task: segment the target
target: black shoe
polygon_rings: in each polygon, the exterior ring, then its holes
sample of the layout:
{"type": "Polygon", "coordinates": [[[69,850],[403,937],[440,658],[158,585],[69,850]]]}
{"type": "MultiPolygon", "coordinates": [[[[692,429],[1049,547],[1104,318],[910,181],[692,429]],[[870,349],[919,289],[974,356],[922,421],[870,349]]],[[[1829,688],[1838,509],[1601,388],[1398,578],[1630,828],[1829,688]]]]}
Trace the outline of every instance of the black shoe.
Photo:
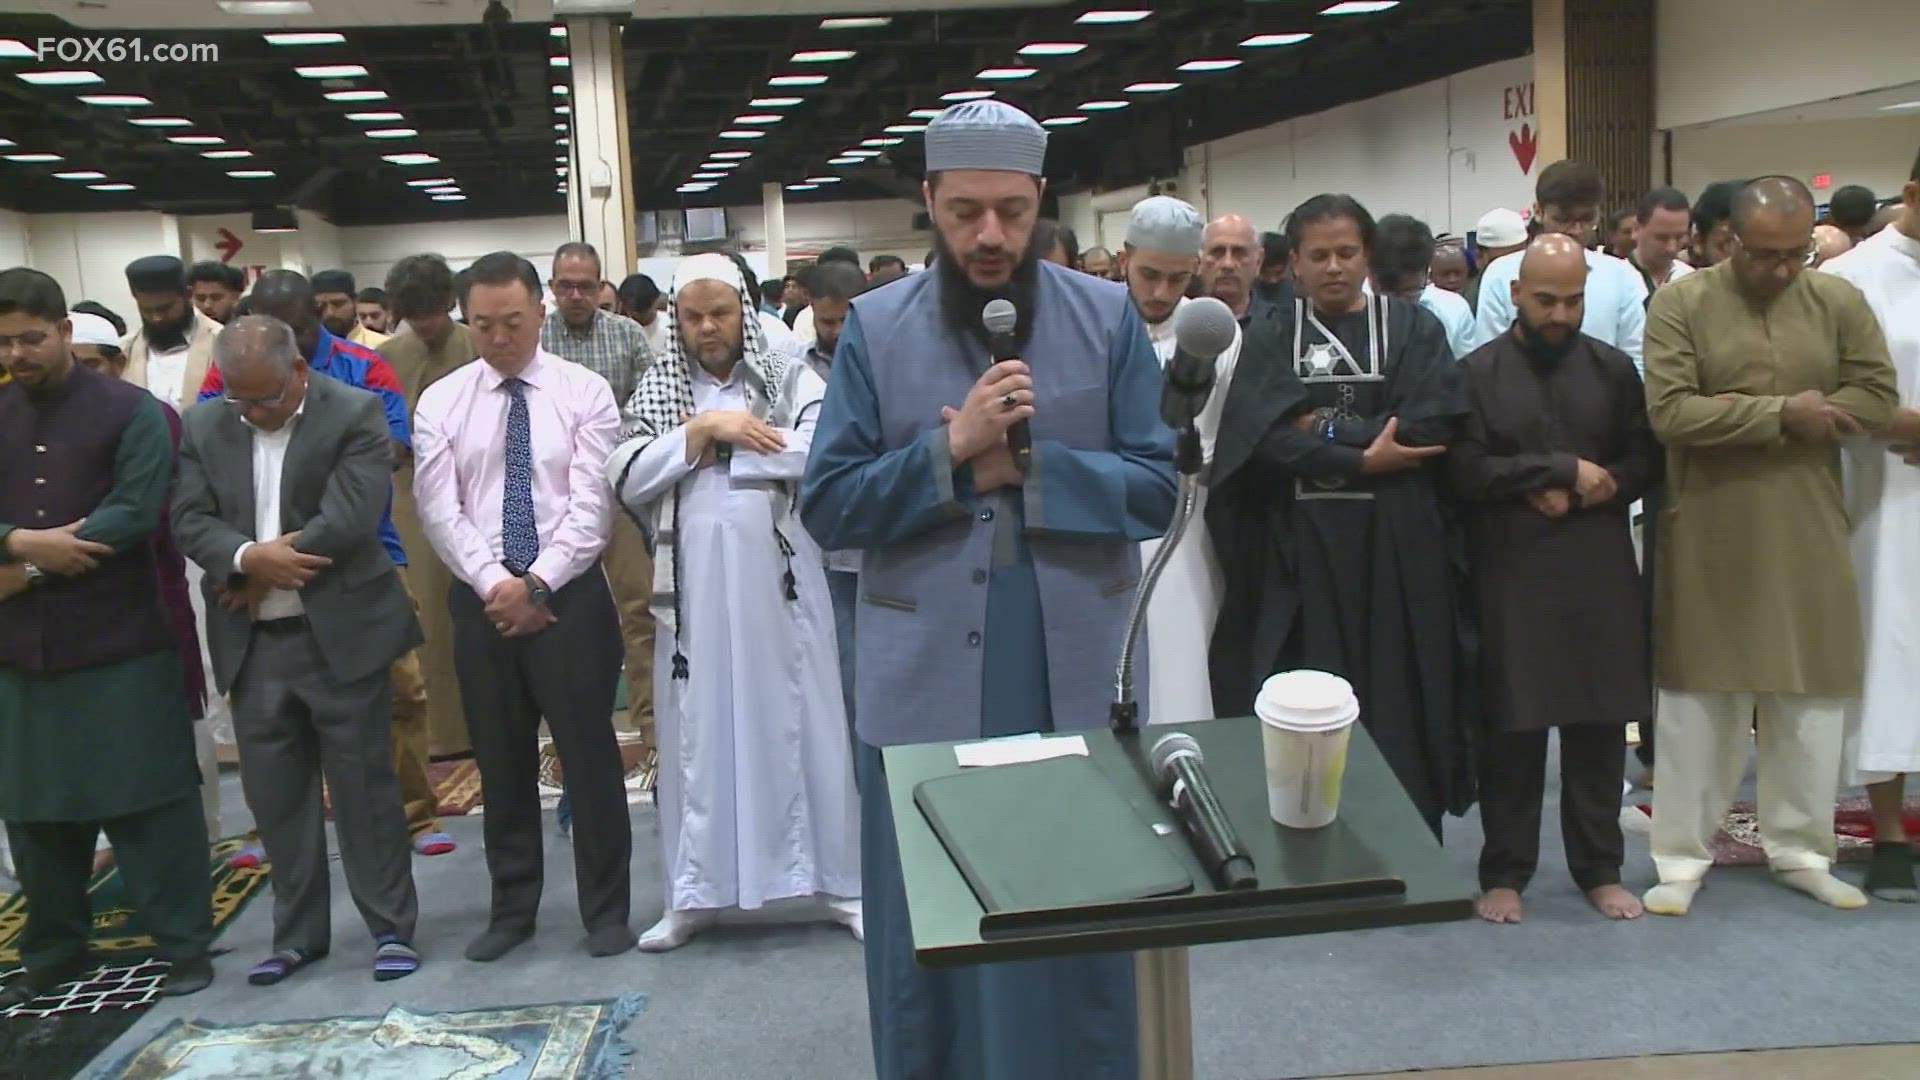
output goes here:
{"type": "Polygon", "coordinates": [[[29,970],[0,988],[0,1011],[5,1011],[30,1002],[53,991],[63,984],[75,981],[97,966],[84,956],[48,967],[29,970]]]}
{"type": "Polygon", "coordinates": [[[587,940],[587,948],[590,955],[597,957],[613,956],[632,951],[636,943],[636,938],[629,926],[619,924],[590,931],[587,940]]]}
{"type": "Polygon", "coordinates": [[[210,959],[204,955],[193,959],[172,962],[160,992],[162,997],[178,997],[191,995],[209,987],[214,980],[214,970],[210,959]]]}
{"type": "Polygon", "coordinates": [[[507,926],[503,927],[491,927],[469,943],[464,952],[466,959],[476,962],[489,962],[499,959],[531,938],[534,932],[533,926],[507,926]]]}

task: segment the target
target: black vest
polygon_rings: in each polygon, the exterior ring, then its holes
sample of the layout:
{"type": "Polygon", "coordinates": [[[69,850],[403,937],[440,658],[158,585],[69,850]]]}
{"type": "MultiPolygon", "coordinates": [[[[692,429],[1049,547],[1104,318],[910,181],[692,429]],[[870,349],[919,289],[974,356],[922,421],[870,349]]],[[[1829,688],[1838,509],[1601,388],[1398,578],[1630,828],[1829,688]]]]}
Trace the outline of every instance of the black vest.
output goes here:
{"type": "MultiPolygon", "coordinates": [[[[152,399],[144,389],[75,365],[63,383],[44,400],[31,399],[17,380],[0,388],[0,521],[21,529],[60,527],[91,514],[111,493],[122,436],[135,410],[152,399]]],[[[49,576],[40,583],[0,604],[0,667],[37,675],[52,675],[129,660],[175,647],[159,591],[152,535],[101,561],[95,569],[74,577],[49,576]]]]}

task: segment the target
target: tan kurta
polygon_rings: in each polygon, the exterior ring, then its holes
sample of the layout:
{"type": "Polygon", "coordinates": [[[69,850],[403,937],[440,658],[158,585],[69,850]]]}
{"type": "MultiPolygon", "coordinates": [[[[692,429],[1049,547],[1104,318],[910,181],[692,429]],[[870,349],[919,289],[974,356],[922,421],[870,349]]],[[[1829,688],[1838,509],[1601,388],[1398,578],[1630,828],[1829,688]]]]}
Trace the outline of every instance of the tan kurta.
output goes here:
{"type": "Polygon", "coordinates": [[[1816,389],[1872,432],[1886,427],[1899,404],[1895,374],[1881,330],[1860,290],[1834,275],[1804,272],[1781,296],[1765,304],[1740,293],[1729,262],[1665,285],[1652,299],[1645,339],[1646,389],[1652,427],[1668,449],[1666,504],[1660,525],[1655,588],[1655,685],[1666,690],[1854,696],[1861,692],[1865,653],[1842,488],[1839,447],[1802,444],[1784,434],[1779,415],[1787,396],[1816,389]]]}
{"type": "MultiPolygon", "coordinates": [[[[426,640],[421,650],[422,673],[427,684],[431,753],[442,755],[465,751],[470,745],[453,659],[452,632],[446,600],[452,577],[424,534],[413,493],[413,470],[410,464],[394,475],[393,518],[409,557],[409,583],[420,606],[420,619],[426,640]]],[[[378,347],[402,384],[410,417],[424,389],[477,356],[468,328],[456,322],[438,350],[410,331],[392,336],[378,347]]]]}

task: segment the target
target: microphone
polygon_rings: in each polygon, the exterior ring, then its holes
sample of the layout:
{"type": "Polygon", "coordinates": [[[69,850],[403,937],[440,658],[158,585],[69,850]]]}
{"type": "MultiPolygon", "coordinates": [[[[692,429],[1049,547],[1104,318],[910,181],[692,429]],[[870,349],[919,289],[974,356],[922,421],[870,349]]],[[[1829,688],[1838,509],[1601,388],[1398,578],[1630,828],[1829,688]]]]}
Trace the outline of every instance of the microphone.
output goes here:
{"type": "Polygon", "coordinates": [[[1194,849],[1219,889],[1240,891],[1258,886],[1251,858],[1242,847],[1202,767],[1203,756],[1197,742],[1187,734],[1176,732],[1161,737],[1151,748],[1149,758],[1159,791],[1174,809],[1194,849]]]}
{"type": "Polygon", "coordinates": [[[1189,428],[1206,405],[1213,388],[1216,359],[1231,347],[1239,330],[1238,323],[1229,307],[1217,298],[1205,297],[1187,301],[1173,318],[1176,351],[1164,367],[1161,412],[1163,421],[1177,432],[1189,428]]]}
{"type": "MultiPolygon", "coordinates": [[[[999,298],[987,302],[982,312],[982,322],[987,332],[994,363],[1017,358],[1016,330],[1018,322],[1018,310],[1010,300],[999,298]]],[[[1007,443],[1017,464],[1023,472],[1027,470],[1031,457],[1031,438],[1028,420],[1015,421],[1007,430],[1007,443]]]]}

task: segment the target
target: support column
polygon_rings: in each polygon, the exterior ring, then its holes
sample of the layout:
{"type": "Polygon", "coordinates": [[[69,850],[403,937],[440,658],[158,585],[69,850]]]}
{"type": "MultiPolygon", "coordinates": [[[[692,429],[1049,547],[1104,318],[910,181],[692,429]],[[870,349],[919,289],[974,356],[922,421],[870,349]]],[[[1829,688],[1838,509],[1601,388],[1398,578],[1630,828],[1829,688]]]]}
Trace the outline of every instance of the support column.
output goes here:
{"type": "Polygon", "coordinates": [[[776,181],[763,184],[763,204],[767,253],[768,277],[774,279],[784,278],[786,274],[787,258],[786,224],[784,214],[784,191],[782,185],[776,181]]]}
{"type": "Polygon", "coordinates": [[[617,284],[635,269],[636,257],[629,140],[627,136],[626,97],[620,23],[610,18],[593,17],[567,20],[565,47],[571,66],[550,71],[567,73],[570,92],[564,99],[570,105],[568,198],[570,236],[594,245],[601,257],[603,277],[617,284]]]}
{"type": "Polygon", "coordinates": [[[1535,92],[1539,146],[1536,169],[1568,157],[1597,166],[1605,179],[1609,206],[1631,206],[1652,184],[1654,0],[1533,0],[1535,92]]]}

